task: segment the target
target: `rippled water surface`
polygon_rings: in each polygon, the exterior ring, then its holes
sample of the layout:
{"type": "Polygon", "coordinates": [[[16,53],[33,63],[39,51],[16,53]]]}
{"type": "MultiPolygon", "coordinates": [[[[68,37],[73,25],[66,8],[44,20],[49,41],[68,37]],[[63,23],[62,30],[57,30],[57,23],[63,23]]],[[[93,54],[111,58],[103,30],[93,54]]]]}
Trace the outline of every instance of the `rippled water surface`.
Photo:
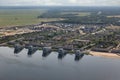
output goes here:
{"type": "Polygon", "coordinates": [[[76,60],[74,54],[68,54],[63,57],[64,58],[59,58],[57,52],[53,52],[45,57],[42,56],[42,51],[38,50],[38,51],[31,55],[28,55],[27,52],[28,51],[27,49],[23,49],[19,54],[14,54],[14,48],[2,47],[0,47],[0,80],[120,80],[120,59],[115,59],[99,57],[92,56],[88,55],[84,55],[80,60],[76,60]]]}

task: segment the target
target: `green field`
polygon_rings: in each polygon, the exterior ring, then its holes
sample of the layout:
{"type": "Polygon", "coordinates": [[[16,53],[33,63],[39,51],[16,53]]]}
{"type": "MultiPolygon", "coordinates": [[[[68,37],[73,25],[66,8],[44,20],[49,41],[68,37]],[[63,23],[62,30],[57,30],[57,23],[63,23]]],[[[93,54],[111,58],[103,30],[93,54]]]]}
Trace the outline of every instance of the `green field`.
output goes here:
{"type": "Polygon", "coordinates": [[[12,26],[25,25],[33,24],[40,23],[42,21],[46,21],[44,22],[49,21],[54,21],[58,19],[52,18],[48,19],[44,18],[37,19],[39,18],[36,17],[44,13],[45,11],[46,13],[46,10],[38,9],[0,9],[0,27],[12,26]]]}
{"type": "MultiPolygon", "coordinates": [[[[58,21],[62,19],[60,18],[51,18],[53,17],[47,18],[48,17],[41,18],[37,18],[38,16],[43,15],[45,14],[43,13],[48,13],[46,14],[51,16],[55,14],[54,12],[51,14],[50,15],[47,11],[49,10],[45,9],[0,9],[0,27],[4,27],[17,26],[25,25],[36,24],[41,22],[54,21],[58,21]]],[[[77,16],[87,16],[91,14],[87,12],[62,12],[62,14],[77,14],[77,16]]]]}
{"type": "Polygon", "coordinates": [[[92,13],[88,12],[62,12],[62,14],[75,14],[77,16],[88,16],[92,13]]]}

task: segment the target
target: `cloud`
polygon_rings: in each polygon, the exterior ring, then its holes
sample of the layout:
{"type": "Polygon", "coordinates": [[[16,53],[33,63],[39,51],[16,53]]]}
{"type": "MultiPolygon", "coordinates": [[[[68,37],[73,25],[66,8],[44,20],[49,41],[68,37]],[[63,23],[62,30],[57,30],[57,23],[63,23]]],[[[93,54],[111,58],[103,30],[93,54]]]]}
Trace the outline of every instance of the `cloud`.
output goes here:
{"type": "Polygon", "coordinates": [[[0,5],[3,6],[17,6],[17,5],[21,6],[25,5],[23,6],[27,5],[25,6],[31,6],[29,5],[33,6],[48,5],[56,5],[71,6],[119,6],[120,4],[120,0],[0,0],[0,5]]]}
{"type": "Polygon", "coordinates": [[[70,3],[77,3],[77,0],[69,0],[70,3]]]}

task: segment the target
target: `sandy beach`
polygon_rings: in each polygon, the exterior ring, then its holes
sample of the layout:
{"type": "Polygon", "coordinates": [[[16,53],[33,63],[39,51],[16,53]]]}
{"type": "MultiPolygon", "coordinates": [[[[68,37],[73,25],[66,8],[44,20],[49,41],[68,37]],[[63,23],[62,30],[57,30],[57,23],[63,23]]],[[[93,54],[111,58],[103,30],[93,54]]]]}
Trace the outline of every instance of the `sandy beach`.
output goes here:
{"type": "Polygon", "coordinates": [[[89,55],[90,54],[94,56],[96,56],[106,57],[113,58],[119,58],[120,60],[120,55],[118,55],[114,53],[101,52],[91,51],[89,51],[89,55]]]}

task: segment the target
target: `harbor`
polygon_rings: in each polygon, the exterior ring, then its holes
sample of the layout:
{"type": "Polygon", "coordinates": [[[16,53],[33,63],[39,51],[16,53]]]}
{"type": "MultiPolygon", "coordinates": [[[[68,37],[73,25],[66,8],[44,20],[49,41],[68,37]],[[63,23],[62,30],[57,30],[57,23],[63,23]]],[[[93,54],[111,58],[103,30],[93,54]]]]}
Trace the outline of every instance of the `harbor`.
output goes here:
{"type": "Polygon", "coordinates": [[[37,47],[29,46],[26,47],[21,45],[16,44],[14,47],[14,54],[19,54],[24,48],[27,49],[28,53],[27,51],[28,56],[32,56],[36,51],[42,50],[42,56],[45,57],[46,57],[53,52],[58,52],[58,58],[61,59],[68,54],[75,54],[75,59],[78,60],[79,60],[81,56],[82,58],[84,54],[87,54],[87,52],[85,51],[76,50],[72,51],[66,50],[62,48],[57,49],[53,49],[50,47],[45,47],[41,48],[37,47]]]}
{"type": "Polygon", "coordinates": [[[29,46],[25,46],[17,44],[14,46],[14,53],[17,54],[21,52],[24,48],[28,49],[28,50],[27,54],[31,56],[33,54],[37,51],[40,50],[44,51],[43,52],[42,56],[45,57],[46,57],[52,52],[58,52],[58,58],[62,59],[62,58],[68,54],[75,54],[75,55],[76,60],[78,56],[78,60],[81,56],[85,55],[89,55],[103,57],[116,58],[120,58],[120,54],[118,53],[104,52],[89,50],[85,48],[90,47],[88,46],[78,49],[75,49],[71,50],[63,48],[56,48],[52,47],[54,48],[50,47],[39,47],[29,46]]]}

